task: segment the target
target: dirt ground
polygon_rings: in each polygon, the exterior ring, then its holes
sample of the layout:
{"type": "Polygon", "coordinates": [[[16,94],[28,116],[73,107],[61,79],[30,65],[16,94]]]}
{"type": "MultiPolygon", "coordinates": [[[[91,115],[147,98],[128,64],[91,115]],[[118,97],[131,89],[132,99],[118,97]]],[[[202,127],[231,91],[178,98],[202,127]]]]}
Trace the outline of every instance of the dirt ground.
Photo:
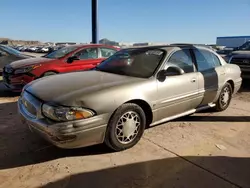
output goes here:
{"type": "Polygon", "coordinates": [[[0,82],[0,188],[32,188],[36,187],[53,188],[81,188],[110,188],[114,187],[123,188],[173,188],[213,188],[250,187],[250,83],[245,82],[241,90],[234,98],[229,108],[225,112],[215,113],[208,111],[175,120],[146,130],[142,139],[134,148],[121,152],[113,153],[103,145],[94,146],[80,149],[68,150],[59,149],[49,144],[36,135],[30,132],[28,128],[20,122],[17,112],[16,100],[18,96],[5,90],[0,82]]]}

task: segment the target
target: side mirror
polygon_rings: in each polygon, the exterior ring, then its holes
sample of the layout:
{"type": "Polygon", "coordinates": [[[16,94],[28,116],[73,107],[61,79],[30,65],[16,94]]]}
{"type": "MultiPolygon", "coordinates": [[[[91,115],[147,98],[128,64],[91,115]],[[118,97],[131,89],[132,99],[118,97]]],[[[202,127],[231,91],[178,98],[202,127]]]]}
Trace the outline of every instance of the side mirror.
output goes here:
{"type": "Polygon", "coordinates": [[[166,69],[162,70],[158,73],[157,77],[159,81],[163,81],[165,80],[167,76],[174,76],[183,75],[185,73],[184,70],[176,66],[170,66],[166,69]]]}
{"type": "Polygon", "coordinates": [[[73,61],[78,60],[79,60],[79,58],[75,56],[72,56],[67,59],[67,63],[73,63],[73,61]]]}

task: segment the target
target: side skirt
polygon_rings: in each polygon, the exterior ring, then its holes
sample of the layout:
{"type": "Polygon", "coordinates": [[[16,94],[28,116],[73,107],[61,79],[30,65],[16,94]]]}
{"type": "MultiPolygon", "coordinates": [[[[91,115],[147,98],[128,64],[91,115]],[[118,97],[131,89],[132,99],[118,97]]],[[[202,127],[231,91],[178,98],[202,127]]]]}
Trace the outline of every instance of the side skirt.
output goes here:
{"type": "Polygon", "coordinates": [[[207,105],[198,107],[198,108],[187,111],[176,115],[165,118],[155,122],[150,125],[150,127],[153,126],[167,122],[172,120],[175,119],[185,116],[198,112],[204,110],[214,107],[215,107],[215,104],[214,103],[210,103],[207,105]]]}

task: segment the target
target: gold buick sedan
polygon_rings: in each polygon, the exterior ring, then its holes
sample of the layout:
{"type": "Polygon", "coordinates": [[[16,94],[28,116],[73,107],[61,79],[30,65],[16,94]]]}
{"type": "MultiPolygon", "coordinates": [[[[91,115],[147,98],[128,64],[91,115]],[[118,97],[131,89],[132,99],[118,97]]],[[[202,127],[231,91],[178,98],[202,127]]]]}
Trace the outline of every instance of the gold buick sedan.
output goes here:
{"type": "Polygon", "coordinates": [[[211,107],[216,111],[222,111],[227,109],[234,93],[238,92],[242,81],[240,68],[236,65],[228,64],[215,52],[208,48],[194,45],[178,45],[153,46],[123,49],[105,60],[92,70],[62,74],[45,77],[34,81],[24,87],[18,102],[18,107],[22,120],[33,130],[53,144],[62,148],[77,148],[102,143],[117,151],[133,147],[142,137],[145,128],[152,126],[200,111],[211,107]]]}

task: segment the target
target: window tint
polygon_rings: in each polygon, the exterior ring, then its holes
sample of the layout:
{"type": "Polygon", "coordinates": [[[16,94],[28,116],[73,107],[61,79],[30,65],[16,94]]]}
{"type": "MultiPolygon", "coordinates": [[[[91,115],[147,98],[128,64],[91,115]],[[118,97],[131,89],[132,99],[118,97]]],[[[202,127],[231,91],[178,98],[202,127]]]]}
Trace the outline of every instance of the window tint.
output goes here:
{"type": "Polygon", "coordinates": [[[217,56],[210,52],[205,50],[194,50],[194,54],[195,54],[198,67],[198,71],[203,71],[211,69],[217,67],[221,65],[220,62],[220,61],[217,56]]]}
{"type": "Polygon", "coordinates": [[[101,57],[106,58],[110,57],[111,56],[115,53],[116,53],[116,50],[108,48],[100,48],[101,56],[101,57]]]}
{"type": "Polygon", "coordinates": [[[189,73],[194,71],[194,69],[191,55],[189,50],[187,49],[183,49],[185,50],[180,50],[176,52],[172,55],[168,61],[169,62],[170,62],[178,66],[183,69],[185,73],[189,73]]]}
{"type": "Polygon", "coordinates": [[[97,59],[98,57],[98,53],[97,48],[86,48],[88,49],[84,49],[76,53],[75,56],[77,56],[80,60],[89,59],[97,59]]]}

